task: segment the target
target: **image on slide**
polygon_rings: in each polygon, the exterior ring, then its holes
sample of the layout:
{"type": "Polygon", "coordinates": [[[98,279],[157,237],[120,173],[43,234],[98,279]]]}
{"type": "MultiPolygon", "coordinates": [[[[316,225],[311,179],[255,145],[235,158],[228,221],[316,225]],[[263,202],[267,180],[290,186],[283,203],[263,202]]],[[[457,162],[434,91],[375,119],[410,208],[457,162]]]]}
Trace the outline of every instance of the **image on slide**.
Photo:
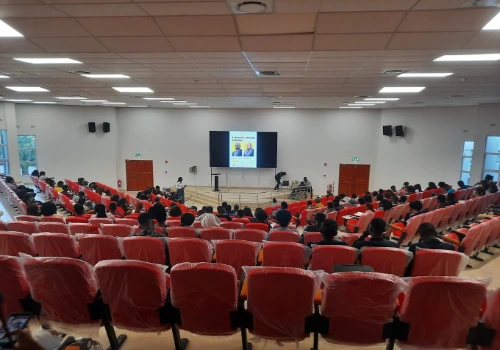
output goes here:
{"type": "Polygon", "coordinates": [[[230,167],[243,168],[257,168],[257,132],[230,131],[229,135],[230,139],[230,148],[229,152],[230,158],[230,167]]]}

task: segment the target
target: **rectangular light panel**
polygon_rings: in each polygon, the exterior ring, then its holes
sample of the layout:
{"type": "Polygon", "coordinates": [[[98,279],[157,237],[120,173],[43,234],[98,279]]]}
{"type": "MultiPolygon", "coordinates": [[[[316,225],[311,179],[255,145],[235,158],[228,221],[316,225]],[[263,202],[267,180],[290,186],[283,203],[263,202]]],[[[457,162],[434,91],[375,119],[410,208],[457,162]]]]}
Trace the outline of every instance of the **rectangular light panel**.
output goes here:
{"type": "Polygon", "coordinates": [[[348,106],[357,106],[355,107],[360,106],[364,106],[362,107],[367,106],[375,106],[375,104],[348,104],[348,106]]]}
{"type": "Polygon", "coordinates": [[[482,30],[500,30],[500,11],[495,17],[482,28],[482,30]]]}
{"type": "Polygon", "coordinates": [[[8,99],[5,101],[12,102],[31,102],[34,100],[24,99],[8,99]]]}
{"type": "Polygon", "coordinates": [[[187,106],[190,108],[212,108],[209,106],[187,106]]]}
{"type": "Polygon", "coordinates": [[[81,100],[81,102],[88,103],[100,103],[109,102],[106,100],[81,100]]]}
{"type": "Polygon", "coordinates": [[[383,101],[357,101],[354,103],[359,104],[368,104],[366,103],[373,104],[384,104],[387,102],[383,101]]]}
{"type": "Polygon", "coordinates": [[[400,98],[365,98],[364,101],[396,101],[400,100],[400,98]]]}
{"type": "Polygon", "coordinates": [[[88,98],[77,96],[62,96],[60,97],[55,97],[56,99],[65,100],[85,100],[88,98]]]}
{"type": "Polygon", "coordinates": [[[159,101],[175,101],[175,99],[173,98],[163,98],[156,97],[152,98],[143,98],[144,100],[159,101]]]}
{"type": "Polygon", "coordinates": [[[23,37],[23,35],[19,32],[4,22],[5,21],[0,20],[0,37],[23,37]]]}
{"type": "Polygon", "coordinates": [[[6,88],[17,92],[48,92],[49,90],[39,87],[32,87],[14,86],[6,86],[6,88]]]}
{"type": "Polygon", "coordinates": [[[32,102],[35,104],[57,104],[57,102],[49,101],[44,102],[46,101],[38,101],[36,102],[32,102]]]}
{"type": "Polygon", "coordinates": [[[424,87],[384,87],[378,92],[381,93],[416,93],[420,92],[426,88],[424,87]]]}
{"type": "Polygon", "coordinates": [[[126,93],[154,93],[154,91],[149,88],[145,87],[113,87],[113,89],[119,92],[126,93]]]}
{"type": "Polygon", "coordinates": [[[362,109],[362,107],[337,107],[340,109],[362,109]]]}
{"type": "Polygon", "coordinates": [[[82,76],[90,78],[101,79],[129,79],[130,77],[126,75],[120,74],[81,74],[82,76]]]}
{"type": "Polygon", "coordinates": [[[278,109],[294,109],[297,107],[293,106],[273,106],[273,108],[278,109]]]}
{"type": "Polygon", "coordinates": [[[419,78],[417,77],[424,78],[435,78],[446,77],[454,74],[452,73],[404,73],[397,76],[399,78],[419,78]]]}
{"type": "Polygon", "coordinates": [[[166,103],[186,103],[187,101],[182,100],[174,101],[176,100],[171,101],[163,100],[159,102],[166,103]]]}
{"type": "Polygon", "coordinates": [[[0,75],[0,79],[8,79],[11,77],[4,75],[0,75]]]}
{"type": "Polygon", "coordinates": [[[472,54],[468,55],[445,55],[435,59],[434,61],[443,62],[455,62],[478,61],[495,61],[500,60],[500,54],[472,54]]]}
{"type": "Polygon", "coordinates": [[[78,61],[68,58],[14,58],[14,60],[33,64],[82,64],[82,62],[78,61]]]}
{"type": "Polygon", "coordinates": [[[104,105],[126,105],[126,103],[124,102],[113,102],[109,101],[111,102],[103,102],[104,105]]]}

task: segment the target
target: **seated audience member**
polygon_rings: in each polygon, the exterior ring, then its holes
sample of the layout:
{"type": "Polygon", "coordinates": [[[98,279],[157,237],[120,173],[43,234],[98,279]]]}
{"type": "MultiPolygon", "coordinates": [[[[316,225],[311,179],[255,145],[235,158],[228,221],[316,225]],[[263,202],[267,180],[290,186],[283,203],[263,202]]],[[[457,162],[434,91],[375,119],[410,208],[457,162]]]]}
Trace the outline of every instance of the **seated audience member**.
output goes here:
{"type": "MultiPolygon", "coordinates": [[[[172,205],[174,206],[170,207],[168,218],[175,218],[177,219],[181,217],[182,213],[181,208],[176,205],[172,205]]],[[[211,209],[211,213],[213,213],[213,208],[211,207],[207,207],[207,209],[209,208],[211,209]]]]}
{"type": "Polygon", "coordinates": [[[288,210],[288,206],[287,202],[283,201],[282,201],[279,208],[275,211],[274,211],[272,215],[275,217],[279,211],[284,210],[288,210]]]}
{"type": "Polygon", "coordinates": [[[220,220],[217,216],[212,213],[206,213],[201,221],[201,224],[202,228],[215,228],[220,227],[220,220]]]}
{"type": "Polygon", "coordinates": [[[223,207],[222,205],[217,207],[217,213],[218,213],[217,217],[220,218],[224,218],[229,221],[231,221],[231,217],[226,213],[224,206],[223,207]]]}
{"type": "Polygon", "coordinates": [[[321,232],[323,224],[326,219],[326,215],[322,213],[317,213],[314,217],[315,224],[313,225],[309,225],[304,228],[304,234],[305,236],[305,232],[321,232]]]}
{"type": "Polygon", "coordinates": [[[498,191],[498,187],[495,183],[491,182],[489,184],[489,188],[488,192],[491,193],[497,193],[498,191]]]}
{"type": "Polygon", "coordinates": [[[135,206],[134,214],[135,212],[135,214],[139,214],[143,212],[143,210],[144,204],[141,202],[137,202],[135,206]]]}
{"type": "Polygon", "coordinates": [[[376,199],[377,202],[379,202],[383,200],[384,199],[384,195],[382,194],[377,194],[376,199]]]}
{"type": "Polygon", "coordinates": [[[40,180],[45,180],[49,177],[46,176],[46,172],[44,171],[40,171],[39,176],[40,174],[39,179],[40,180]]]}
{"type": "Polygon", "coordinates": [[[392,185],[391,187],[390,185],[390,188],[393,193],[397,192],[396,186],[392,185]]]}
{"type": "Polygon", "coordinates": [[[56,186],[54,188],[57,192],[61,192],[63,191],[62,186],[63,188],[64,182],[62,181],[58,181],[56,186]]]}
{"type": "Polygon", "coordinates": [[[268,225],[269,229],[271,229],[271,226],[268,221],[268,216],[266,212],[266,211],[261,208],[257,208],[255,211],[255,217],[251,219],[250,218],[250,222],[255,223],[263,223],[268,225]]]}
{"type": "Polygon", "coordinates": [[[123,217],[131,213],[127,205],[127,203],[126,198],[120,198],[117,203],[117,213],[123,217]]]}
{"type": "Polygon", "coordinates": [[[94,206],[94,210],[95,214],[90,217],[93,218],[106,218],[110,219],[114,221],[115,219],[115,217],[110,213],[106,213],[106,209],[105,205],[101,204],[97,204],[94,206]]]}
{"type": "Polygon", "coordinates": [[[334,212],[336,211],[334,206],[334,202],[328,202],[327,205],[327,211],[326,209],[325,214],[332,213],[330,212],[334,212]]]}
{"type": "Polygon", "coordinates": [[[378,210],[382,210],[387,211],[391,210],[393,206],[390,200],[384,199],[382,201],[381,199],[380,205],[378,210]]]}
{"type": "Polygon", "coordinates": [[[81,198],[85,198],[85,192],[81,191],[79,192],[77,193],[79,194],[75,194],[72,198],[72,200],[76,203],[78,203],[79,202],[81,198]]]}
{"type": "Polygon", "coordinates": [[[27,206],[27,214],[25,215],[34,216],[39,216],[40,214],[39,206],[36,204],[31,204],[27,206]]]}
{"type": "Polygon", "coordinates": [[[42,203],[37,201],[35,201],[36,194],[34,193],[25,193],[23,197],[20,197],[23,201],[24,202],[28,205],[33,204],[37,204],[38,202],[41,206],[42,203]]]}
{"type": "Polygon", "coordinates": [[[329,198],[334,196],[332,191],[333,190],[329,188],[328,190],[327,188],[326,198],[329,198]]]}
{"type": "Polygon", "coordinates": [[[144,212],[145,213],[141,213],[138,217],[138,221],[140,229],[140,233],[133,233],[129,236],[138,236],[157,237],[161,238],[162,237],[166,237],[155,232],[154,226],[153,217],[150,213],[144,212]]]}
{"type": "MultiPolygon", "coordinates": [[[[238,209],[239,211],[239,207],[236,203],[233,208],[232,208],[233,209],[228,211],[226,210],[229,216],[230,215],[232,217],[236,217],[237,215],[238,209]]],[[[228,206],[230,210],[231,208],[231,206],[229,205],[228,206]]]]}
{"type": "Polygon", "coordinates": [[[399,243],[384,239],[383,236],[386,228],[386,224],[383,219],[378,218],[374,218],[371,222],[368,228],[353,245],[354,248],[360,249],[364,247],[392,247],[397,248],[399,243]],[[369,236],[371,236],[370,240],[366,241],[365,239],[369,236]]]}
{"type": "Polygon", "coordinates": [[[406,190],[407,194],[412,194],[416,193],[415,188],[414,186],[407,186],[406,190]]]}
{"type": "Polygon", "coordinates": [[[237,212],[237,217],[238,219],[245,218],[245,214],[243,209],[239,209],[237,212]]]}
{"type": "Polygon", "coordinates": [[[39,177],[40,175],[38,170],[36,169],[32,171],[31,176],[35,177],[39,177]]]}
{"type": "Polygon", "coordinates": [[[446,203],[448,207],[450,205],[454,205],[459,202],[455,201],[455,193],[448,193],[446,197],[446,203]]]}
{"type": "Polygon", "coordinates": [[[416,193],[423,192],[422,188],[420,184],[416,184],[414,185],[415,191],[416,193]]]}
{"type": "Polygon", "coordinates": [[[340,206],[340,201],[337,199],[336,198],[333,202],[334,208],[336,212],[337,210],[337,212],[345,208],[341,205],[340,206]]]}
{"type": "Polygon", "coordinates": [[[44,217],[57,216],[62,217],[61,215],[57,213],[57,208],[55,204],[51,202],[46,202],[41,205],[41,213],[42,217],[44,217]]]}
{"type": "Polygon", "coordinates": [[[428,190],[433,190],[438,188],[436,184],[433,182],[429,182],[428,185],[429,186],[425,189],[428,190]]]}
{"type": "Polygon", "coordinates": [[[156,226],[160,228],[165,236],[167,232],[166,226],[167,227],[166,223],[167,217],[166,211],[164,206],[160,203],[155,203],[150,209],[149,213],[153,216],[153,219],[157,221],[157,222],[156,226]]]}
{"type": "Polygon", "coordinates": [[[320,202],[322,201],[321,200],[318,196],[315,200],[316,205],[315,203],[314,207],[315,209],[320,208],[324,208],[324,204],[320,202]]]}
{"type": "Polygon", "coordinates": [[[91,217],[91,214],[86,214],[85,212],[85,208],[82,204],[78,203],[75,203],[74,208],[75,212],[75,216],[78,217],[83,217],[87,218],[91,217]]]}
{"type": "Polygon", "coordinates": [[[363,197],[366,203],[372,203],[373,201],[373,197],[369,194],[365,194],[363,197]]]}
{"type": "Polygon", "coordinates": [[[358,206],[366,205],[367,203],[365,199],[363,198],[359,198],[357,204],[358,202],[358,206]]]}
{"type": "Polygon", "coordinates": [[[72,196],[69,192],[69,187],[68,185],[64,185],[63,184],[61,193],[68,198],[72,198],[72,196]]]}
{"type": "Polygon", "coordinates": [[[415,255],[418,248],[423,249],[430,249],[455,250],[454,245],[440,241],[438,238],[438,234],[434,227],[431,223],[422,223],[417,230],[416,235],[421,237],[418,243],[414,243],[410,245],[408,250],[415,255]]]}
{"type": "Polygon", "coordinates": [[[120,199],[120,196],[117,194],[113,195],[110,198],[111,201],[118,203],[120,199]]]}
{"type": "Polygon", "coordinates": [[[85,181],[86,180],[82,177],[81,177],[77,179],[77,182],[79,186],[83,186],[83,185],[85,181]]]}
{"type": "Polygon", "coordinates": [[[477,188],[476,186],[475,192],[473,196],[474,197],[481,197],[485,195],[486,194],[485,191],[484,187],[480,186],[478,186],[477,188]]]}
{"type": "Polygon", "coordinates": [[[276,198],[274,198],[273,197],[271,206],[272,210],[278,209],[280,206],[280,204],[278,203],[276,198]]]}
{"type": "Polygon", "coordinates": [[[395,206],[400,204],[399,201],[399,197],[395,195],[392,195],[392,197],[390,199],[393,205],[395,206]]]}
{"type": "Polygon", "coordinates": [[[339,245],[348,246],[345,242],[336,239],[338,231],[338,226],[337,221],[330,219],[324,221],[321,231],[322,236],[322,240],[316,243],[309,243],[309,246],[316,245],[339,245]]]}
{"type": "Polygon", "coordinates": [[[193,224],[195,220],[195,216],[193,214],[189,213],[183,213],[181,217],[181,226],[187,227],[191,227],[193,224]]]}
{"type": "Polygon", "coordinates": [[[399,204],[406,204],[407,200],[407,196],[405,195],[403,195],[399,197],[399,204]]]}
{"type": "Polygon", "coordinates": [[[391,200],[394,195],[394,194],[391,190],[387,190],[384,194],[384,196],[383,194],[384,199],[391,200]]]}
{"type": "Polygon", "coordinates": [[[446,196],[441,194],[437,196],[437,204],[436,209],[445,208],[447,205],[446,200],[446,196]]]}
{"type": "Polygon", "coordinates": [[[13,177],[9,176],[8,175],[5,179],[6,184],[11,190],[15,191],[17,190],[17,186],[13,177]]]}
{"type": "Polygon", "coordinates": [[[253,215],[252,210],[248,207],[244,207],[244,213],[245,217],[253,217],[253,215]]]}
{"type": "Polygon", "coordinates": [[[413,217],[424,213],[423,208],[423,206],[421,202],[417,200],[418,201],[414,201],[409,204],[409,212],[404,219],[405,223],[411,218],[413,217]]]}
{"type": "Polygon", "coordinates": [[[292,216],[290,212],[287,210],[281,210],[277,212],[276,217],[277,222],[278,220],[279,227],[274,228],[273,231],[287,231],[296,232],[296,230],[288,228],[288,224],[289,226],[291,219],[292,221],[292,216]]]}
{"type": "Polygon", "coordinates": [[[402,187],[401,190],[406,192],[407,190],[408,185],[409,187],[409,182],[404,182],[402,187]]]}
{"type": "Polygon", "coordinates": [[[310,210],[314,209],[314,206],[312,200],[308,200],[307,203],[306,210],[310,210]]]}
{"type": "Polygon", "coordinates": [[[118,218],[122,218],[123,216],[117,212],[117,203],[115,202],[111,202],[109,206],[109,214],[113,215],[113,217],[118,218]]]}
{"type": "Polygon", "coordinates": [[[457,182],[457,184],[460,190],[461,189],[466,189],[471,187],[467,185],[465,185],[465,184],[462,180],[461,180],[457,182]]]}
{"type": "Polygon", "coordinates": [[[446,184],[445,183],[444,187],[443,187],[446,193],[453,193],[455,191],[450,185],[446,184]]]}

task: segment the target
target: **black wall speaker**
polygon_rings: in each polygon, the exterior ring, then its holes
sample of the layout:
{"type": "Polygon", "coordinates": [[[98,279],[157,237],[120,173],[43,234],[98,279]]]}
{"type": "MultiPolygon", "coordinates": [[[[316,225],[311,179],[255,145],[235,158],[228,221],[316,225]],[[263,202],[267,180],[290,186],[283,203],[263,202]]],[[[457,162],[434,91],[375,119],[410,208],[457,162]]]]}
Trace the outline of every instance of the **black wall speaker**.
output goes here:
{"type": "Polygon", "coordinates": [[[383,126],[383,135],[386,136],[392,136],[393,132],[392,127],[392,125],[387,125],[383,126]]]}
{"type": "Polygon", "coordinates": [[[95,133],[96,131],[96,123],[94,122],[89,122],[88,124],[88,128],[90,133],[95,133]]]}
{"type": "Polygon", "coordinates": [[[109,133],[110,131],[110,123],[106,122],[104,122],[103,125],[103,132],[105,133],[109,133]]]}
{"type": "Polygon", "coordinates": [[[396,136],[400,137],[404,137],[405,135],[404,131],[404,127],[401,125],[397,125],[399,126],[395,126],[395,132],[396,136]]]}

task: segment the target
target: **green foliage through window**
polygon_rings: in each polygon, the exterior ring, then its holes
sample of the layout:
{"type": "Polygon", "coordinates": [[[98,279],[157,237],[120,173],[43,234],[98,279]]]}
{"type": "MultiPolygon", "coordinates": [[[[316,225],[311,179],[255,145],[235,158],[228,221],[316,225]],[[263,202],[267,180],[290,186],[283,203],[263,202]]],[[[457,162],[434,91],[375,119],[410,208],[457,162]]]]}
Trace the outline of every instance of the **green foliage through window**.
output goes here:
{"type": "Polygon", "coordinates": [[[5,129],[1,129],[0,132],[0,173],[10,174],[8,156],[7,134],[7,132],[5,129]]]}
{"type": "Polygon", "coordinates": [[[37,169],[37,159],[36,144],[36,140],[34,135],[19,135],[18,140],[19,158],[21,170],[21,175],[30,175],[33,170],[37,169]]]}

